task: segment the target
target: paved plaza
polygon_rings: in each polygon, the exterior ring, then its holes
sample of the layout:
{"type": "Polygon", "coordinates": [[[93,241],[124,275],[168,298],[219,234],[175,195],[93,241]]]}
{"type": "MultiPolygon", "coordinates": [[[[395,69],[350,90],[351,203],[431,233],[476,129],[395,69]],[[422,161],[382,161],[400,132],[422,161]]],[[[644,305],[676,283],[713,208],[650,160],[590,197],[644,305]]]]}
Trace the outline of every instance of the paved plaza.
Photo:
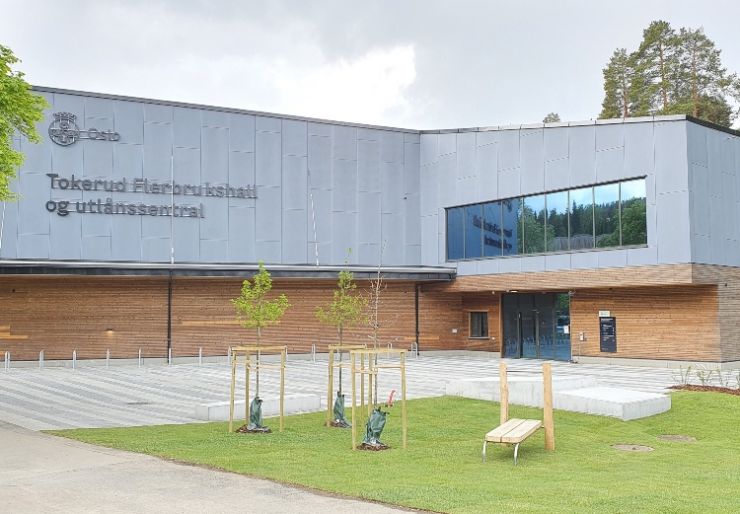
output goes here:
{"type": "MultiPolygon", "coordinates": [[[[86,366],[82,360],[76,369],[64,368],[12,368],[8,371],[0,371],[0,420],[34,430],[86,427],[107,427],[201,422],[195,416],[195,407],[200,404],[229,401],[230,368],[225,359],[217,363],[138,366],[86,366]]],[[[446,382],[454,379],[494,377],[498,375],[498,358],[489,354],[458,354],[451,352],[410,357],[407,362],[408,398],[440,396],[444,394],[446,382]]],[[[594,376],[601,385],[648,392],[663,392],[678,381],[678,371],[656,368],[553,362],[554,376],[594,376]]],[[[316,360],[291,358],[286,369],[286,394],[308,393],[322,396],[322,405],[326,406],[326,387],[327,363],[323,355],[316,360]]],[[[541,360],[508,360],[509,372],[533,375],[540,374],[541,360]]],[[[280,376],[274,371],[265,370],[261,379],[261,397],[277,396],[280,376]]],[[[380,396],[384,397],[393,389],[400,390],[398,374],[389,372],[379,378],[380,396]]],[[[243,399],[243,372],[237,383],[238,399],[243,399]]],[[[344,390],[349,393],[349,377],[345,373],[344,390]]]]}

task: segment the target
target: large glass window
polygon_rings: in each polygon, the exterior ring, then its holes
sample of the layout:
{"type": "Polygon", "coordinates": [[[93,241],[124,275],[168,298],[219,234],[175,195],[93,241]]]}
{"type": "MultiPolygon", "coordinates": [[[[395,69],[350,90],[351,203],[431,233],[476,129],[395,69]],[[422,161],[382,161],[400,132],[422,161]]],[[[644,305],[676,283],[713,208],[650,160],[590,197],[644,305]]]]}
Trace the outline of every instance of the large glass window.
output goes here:
{"type": "Polygon", "coordinates": [[[619,184],[615,183],[594,187],[594,215],[595,237],[596,247],[611,247],[620,245],[619,208],[619,184]]]}
{"type": "Polygon", "coordinates": [[[479,204],[465,207],[465,259],[476,258],[482,257],[482,227],[483,223],[482,214],[482,205],[479,204]]]}
{"type": "Polygon", "coordinates": [[[447,256],[448,260],[458,260],[464,258],[464,235],[463,228],[464,208],[453,208],[447,210],[447,256]]]}
{"type": "Polygon", "coordinates": [[[647,244],[646,213],[646,193],[645,178],[621,183],[621,209],[622,245],[638,245],[647,244]]]}
{"type": "Polygon", "coordinates": [[[569,247],[568,232],[569,234],[568,213],[568,191],[561,191],[563,192],[551,193],[546,196],[547,217],[546,222],[546,250],[549,252],[556,252],[567,251],[569,247]]]}
{"type": "Polygon", "coordinates": [[[521,201],[518,197],[513,199],[505,200],[501,201],[502,211],[502,236],[503,256],[519,254],[521,250],[521,239],[519,234],[520,220],[520,207],[521,201]]]}
{"type": "Polygon", "coordinates": [[[593,223],[593,187],[588,187],[571,190],[569,195],[570,215],[570,250],[576,250],[594,248],[593,223]]]}
{"type": "Polygon", "coordinates": [[[483,205],[483,254],[485,257],[502,256],[501,214],[501,206],[500,202],[491,202],[483,205]]]}
{"type": "Polygon", "coordinates": [[[537,253],[541,253],[545,251],[545,195],[525,197],[522,210],[522,228],[524,249],[522,253],[528,254],[537,253]]]}
{"type": "Polygon", "coordinates": [[[447,260],[473,259],[553,252],[561,252],[647,244],[646,209],[646,191],[645,178],[522,197],[447,209],[447,260]]]}

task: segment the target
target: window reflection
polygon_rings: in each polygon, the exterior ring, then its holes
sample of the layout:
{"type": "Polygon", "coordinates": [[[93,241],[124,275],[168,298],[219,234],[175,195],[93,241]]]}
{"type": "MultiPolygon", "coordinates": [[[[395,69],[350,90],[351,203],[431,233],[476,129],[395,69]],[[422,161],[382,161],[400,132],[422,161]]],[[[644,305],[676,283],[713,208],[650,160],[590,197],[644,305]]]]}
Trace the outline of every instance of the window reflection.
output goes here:
{"type": "Polygon", "coordinates": [[[570,197],[569,201],[570,209],[570,250],[576,250],[594,248],[593,225],[593,187],[574,189],[570,191],[570,197]]]}
{"type": "Polygon", "coordinates": [[[621,183],[621,219],[622,245],[634,245],[647,244],[646,213],[646,184],[644,179],[640,179],[621,183]]]}
{"type": "Polygon", "coordinates": [[[646,211],[646,187],[645,178],[532,196],[522,197],[447,209],[447,260],[455,260],[581,250],[585,249],[647,244],[646,211]]]}
{"type": "Polygon", "coordinates": [[[539,195],[537,196],[525,197],[522,210],[522,227],[524,243],[524,250],[522,253],[528,254],[545,252],[545,195],[539,195]]]}
{"type": "Polygon", "coordinates": [[[594,215],[595,237],[596,247],[611,247],[620,245],[619,216],[619,184],[608,184],[594,187],[594,215]]]}
{"type": "Polygon", "coordinates": [[[483,255],[487,257],[502,255],[501,215],[501,206],[500,202],[491,202],[483,205],[483,255]]]}
{"type": "Polygon", "coordinates": [[[546,224],[546,243],[547,251],[567,251],[569,247],[568,233],[569,229],[568,222],[568,191],[548,194],[546,198],[547,215],[546,224]]]}
{"type": "Polygon", "coordinates": [[[447,254],[448,260],[458,260],[464,258],[463,220],[464,208],[452,208],[447,210],[447,254]]]}
{"type": "Polygon", "coordinates": [[[513,199],[505,200],[501,200],[502,210],[502,236],[503,256],[521,254],[521,238],[519,237],[520,217],[520,205],[521,201],[518,197],[513,199]]]}
{"type": "Polygon", "coordinates": [[[465,224],[465,258],[480,258],[482,255],[482,228],[483,224],[482,209],[482,204],[465,207],[465,224]]]}

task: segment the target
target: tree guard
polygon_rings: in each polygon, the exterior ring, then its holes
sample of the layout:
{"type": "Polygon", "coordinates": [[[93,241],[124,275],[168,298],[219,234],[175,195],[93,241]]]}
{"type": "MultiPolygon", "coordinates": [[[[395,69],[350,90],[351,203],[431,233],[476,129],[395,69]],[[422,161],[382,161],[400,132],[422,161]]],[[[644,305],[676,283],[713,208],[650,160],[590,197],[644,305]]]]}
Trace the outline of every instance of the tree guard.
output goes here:
{"type": "MultiPolygon", "coordinates": [[[[284,427],[284,403],[285,365],[287,358],[287,346],[282,346],[232,346],[231,371],[230,406],[229,415],[229,432],[233,432],[234,406],[235,398],[236,375],[239,362],[239,356],[244,356],[243,362],[245,370],[245,412],[244,416],[246,428],[245,432],[263,433],[270,432],[270,428],[262,425],[262,401],[258,392],[250,402],[250,377],[251,371],[257,372],[262,369],[280,369],[279,416],[279,431],[282,432],[284,427]],[[280,363],[264,363],[260,357],[264,354],[280,354],[280,363]]],[[[255,372],[255,378],[260,376],[255,372]]]]}
{"type": "Polygon", "coordinates": [[[358,450],[356,427],[357,422],[364,409],[365,390],[367,394],[367,412],[368,420],[365,437],[363,443],[368,446],[386,447],[380,440],[380,435],[386,423],[387,412],[383,412],[379,405],[375,405],[373,398],[373,383],[378,384],[379,372],[383,370],[398,370],[400,377],[401,400],[402,448],[407,448],[407,420],[406,397],[406,349],[363,349],[350,350],[352,386],[352,450],[358,450]],[[357,413],[357,378],[359,374],[362,388],[360,409],[357,413]],[[389,360],[379,360],[378,356],[386,356],[389,360]],[[365,376],[368,381],[368,388],[364,388],[365,376]]]}
{"type": "MultiPolygon", "coordinates": [[[[348,369],[351,367],[349,362],[344,362],[343,355],[348,353],[354,349],[362,349],[367,347],[363,344],[340,344],[336,345],[328,345],[328,379],[327,398],[326,427],[332,426],[344,428],[348,428],[350,424],[345,418],[344,410],[345,400],[342,384],[342,369],[348,369]],[[339,385],[336,397],[334,397],[334,370],[339,369],[339,385]],[[338,363],[335,357],[337,354],[339,355],[338,363]],[[332,398],[335,399],[332,405],[332,398]]],[[[363,385],[363,392],[362,396],[364,397],[364,382],[363,385]]]]}

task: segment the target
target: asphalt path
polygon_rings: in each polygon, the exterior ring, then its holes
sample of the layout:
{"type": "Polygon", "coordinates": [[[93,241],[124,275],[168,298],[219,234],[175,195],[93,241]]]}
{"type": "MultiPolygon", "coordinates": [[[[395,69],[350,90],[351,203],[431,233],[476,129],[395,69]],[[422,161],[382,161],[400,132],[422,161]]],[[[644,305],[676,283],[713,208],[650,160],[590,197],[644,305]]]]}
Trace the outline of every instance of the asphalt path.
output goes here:
{"type": "Polygon", "coordinates": [[[7,513],[158,513],[198,514],[235,512],[269,514],[302,513],[347,513],[378,514],[408,512],[383,505],[327,495],[236,474],[174,463],[149,456],[100,447],[49,435],[0,422],[0,511],[7,513]]]}

